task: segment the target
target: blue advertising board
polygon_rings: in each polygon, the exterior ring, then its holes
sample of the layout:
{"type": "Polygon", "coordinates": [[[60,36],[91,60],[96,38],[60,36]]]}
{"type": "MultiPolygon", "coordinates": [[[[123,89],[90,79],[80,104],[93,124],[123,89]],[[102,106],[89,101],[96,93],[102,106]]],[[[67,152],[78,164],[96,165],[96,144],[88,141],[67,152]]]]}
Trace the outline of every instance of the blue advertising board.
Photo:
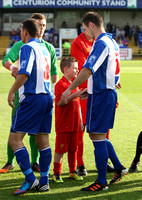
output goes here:
{"type": "Polygon", "coordinates": [[[139,9],[142,8],[142,1],[140,0],[138,0],[137,5],[138,10],[139,9]]]}
{"type": "Polygon", "coordinates": [[[142,1],[140,0],[4,0],[0,0],[0,7],[7,8],[46,8],[44,7],[51,8],[102,8],[107,8],[111,9],[116,8],[121,9],[132,8],[136,9],[137,8],[142,8],[142,1]],[[3,1],[3,5],[2,3],[3,1]]]}
{"type": "Polygon", "coordinates": [[[0,0],[0,9],[2,6],[2,0],[0,0]]]}

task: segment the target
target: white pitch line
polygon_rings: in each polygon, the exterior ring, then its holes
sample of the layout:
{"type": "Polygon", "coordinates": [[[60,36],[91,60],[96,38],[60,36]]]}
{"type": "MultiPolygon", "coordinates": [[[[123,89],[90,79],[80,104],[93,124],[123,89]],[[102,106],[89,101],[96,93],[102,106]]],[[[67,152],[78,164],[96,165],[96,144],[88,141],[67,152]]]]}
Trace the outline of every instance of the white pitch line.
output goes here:
{"type": "Polygon", "coordinates": [[[137,106],[132,102],[123,94],[119,91],[118,94],[124,98],[126,102],[127,102],[138,111],[142,114],[142,109],[137,106]]]}

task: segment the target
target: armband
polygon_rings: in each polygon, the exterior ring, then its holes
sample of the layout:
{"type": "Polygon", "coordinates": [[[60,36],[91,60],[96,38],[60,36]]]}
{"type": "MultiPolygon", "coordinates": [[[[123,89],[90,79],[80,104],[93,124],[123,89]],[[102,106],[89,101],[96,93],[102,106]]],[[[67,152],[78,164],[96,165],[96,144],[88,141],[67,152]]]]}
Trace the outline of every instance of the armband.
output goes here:
{"type": "Polygon", "coordinates": [[[11,72],[14,66],[15,68],[15,65],[13,64],[11,65],[10,66],[10,67],[11,72]]]}

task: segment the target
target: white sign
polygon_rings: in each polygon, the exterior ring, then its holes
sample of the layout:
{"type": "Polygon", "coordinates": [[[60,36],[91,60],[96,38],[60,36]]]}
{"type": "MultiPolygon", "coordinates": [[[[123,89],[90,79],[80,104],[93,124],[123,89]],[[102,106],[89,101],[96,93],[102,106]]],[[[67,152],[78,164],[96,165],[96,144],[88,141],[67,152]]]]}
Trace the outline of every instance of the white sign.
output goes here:
{"type": "Polygon", "coordinates": [[[3,7],[12,7],[12,0],[4,0],[3,3],[3,7]]]}
{"type": "Polygon", "coordinates": [[[128,0],[128,5],[127,3],[128,8],[136,8],[137,6],[137,1],[135,0],[128,0]]]}
{"type": "Polygon", "coordinates": [[[64,29],[66,28],[62,28],[59,30],[59,34],[62,39],[73,39],[77,37],[77,29],[71,28],[70,29],[68,28],[64,29]]]}
{"type": "Polygon", "coordinates": [[[120,48],[120,60],[132,60],[132,49],[130,48],[120,48]]]}
{"type": "Polygon", "coordinates": [[[77,31],[77,29],[75,28],[69,28],[71,29],[67,28],[62,28],[60,29],[59,30],[59,36],[60,40],[59,41],[60,55],[62,58],[62,40],[64,39],[68,39],[68,40],[72,39],[72,40],[76,38],[78,36],[77,31]]]}

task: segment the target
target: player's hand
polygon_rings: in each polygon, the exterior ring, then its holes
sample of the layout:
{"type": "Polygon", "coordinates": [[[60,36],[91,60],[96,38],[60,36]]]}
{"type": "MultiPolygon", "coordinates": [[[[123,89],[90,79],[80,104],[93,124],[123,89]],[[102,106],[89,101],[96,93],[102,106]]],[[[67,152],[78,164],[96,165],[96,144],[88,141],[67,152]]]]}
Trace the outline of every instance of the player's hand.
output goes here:
{"type": "Polygon", "coordinates": [[[81,97],[82,91],[82,89],[79,89],[74,93],[76,97],[81,97]]]}
{"type": "Polygon", "coordinates": [[[116,88],[117,89],[121,89],[121,84],[119,83],[115,86],[116,88]]]}
{"type": "Polygon", "coordinates": [[[55,95],[51,90],[51,94],[53,103],[55,102],[55,95]]]}
{"type": "Polygon", "coordinates": [[[80,130],[83,131],[85,130],[85,124],[84,126],[83,122],[81,118],[80,125],[80,130]]]}
{"type": "Polygon", "coordinates": [[[81,100],[82,100],[86,99],[88,96],[87,88],[85,88],[82,92],[81,96],[80,94],[81,100]]]}
{"type": "Polygon", "coordinates": [[[15,107],[13,103],[14,102],[15,94],[16,93],[13,93],[9,92],[8,98],[8,102],[9,106],[13,107],[14,108],[15,107]]]}
{"type": "Polygon", "coordinates": [[[12,69],[12,73],[10,74],[14,77],[16,77],[18,73],[18,69],[19,70],[17,66],[13,66],[12,69]]]}
{"type": "Polygon", "coordinates": [[[67,104],[68,103],[67,98],[71,93],[72,92],[68,89],[66,90],[62,93],[61,100],[63,103],[67,104]]]}

